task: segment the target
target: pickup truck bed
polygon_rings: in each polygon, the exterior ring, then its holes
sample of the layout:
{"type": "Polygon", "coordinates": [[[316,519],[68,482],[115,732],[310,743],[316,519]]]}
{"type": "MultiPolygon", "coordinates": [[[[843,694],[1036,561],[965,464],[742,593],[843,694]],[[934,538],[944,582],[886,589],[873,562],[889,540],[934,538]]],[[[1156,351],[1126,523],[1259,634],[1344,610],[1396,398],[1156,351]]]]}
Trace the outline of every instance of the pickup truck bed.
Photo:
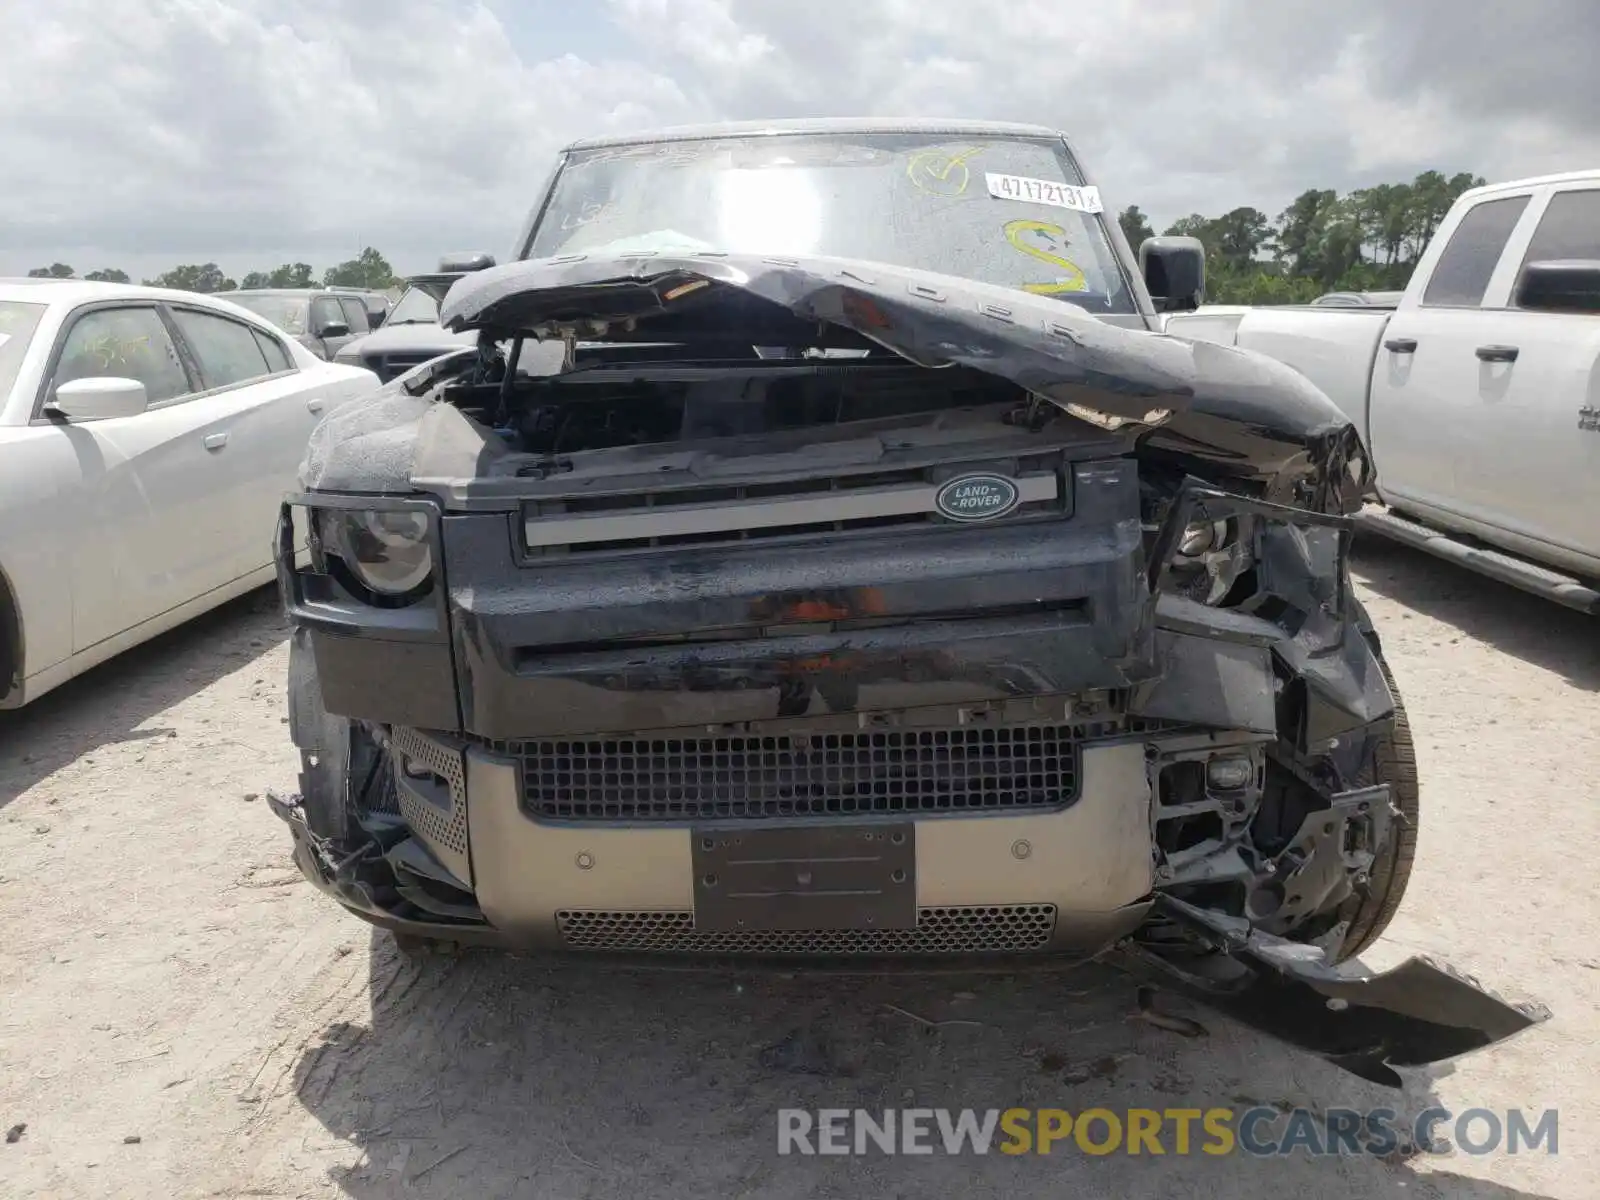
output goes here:
{"type": "Polygon", "coordinates": [[[1361,518],[1366,527],[1575,608],[1600,614],[1600,393],[1600,170],[1479,188],[1462,196],[1423,255],[1400,303],[1394,310],[1365,306],[1208,307],[1168,316],[1164,328],[1171,335],[1256,350],[1295,368],[1327,395],[1356,425],[1376,469],[1375,504],[1361,518]]]}

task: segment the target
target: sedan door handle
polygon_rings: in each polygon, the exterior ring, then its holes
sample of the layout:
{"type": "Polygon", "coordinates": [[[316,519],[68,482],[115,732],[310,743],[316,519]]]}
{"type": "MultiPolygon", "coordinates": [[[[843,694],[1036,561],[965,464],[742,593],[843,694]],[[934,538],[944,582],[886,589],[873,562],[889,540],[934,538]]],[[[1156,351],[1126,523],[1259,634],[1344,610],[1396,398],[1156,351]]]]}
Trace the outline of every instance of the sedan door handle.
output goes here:
{"type": "Polygon", "coordinates": [[[1411,338],[1393,338],[1385,341],[1384,346],[1389,352],[1408,354],[1416,351],[1418,344],[1416,340],[1411,338]]]}
{"type": "Polygon", "coordinates": [[[227,432],[219,432],[206,435],[203,441],[205,448],[209,450],[219,450],[226,446],[229,436],[227,432]]]}
{"type": "Polygon", "coordinates": [[[1504,345],[1487,345],[1478,347],[1476,351],[1476,357],[1485,362],[1515,362],[1519,352],[1517,347],[1504,345]]]}
{"type": "Polygon", "coordinates": [[[306,401],[307,410],[314,414],[319,413],[323,410],[325,403],[323,399],[319,398],[311,398],[306,401]]]}

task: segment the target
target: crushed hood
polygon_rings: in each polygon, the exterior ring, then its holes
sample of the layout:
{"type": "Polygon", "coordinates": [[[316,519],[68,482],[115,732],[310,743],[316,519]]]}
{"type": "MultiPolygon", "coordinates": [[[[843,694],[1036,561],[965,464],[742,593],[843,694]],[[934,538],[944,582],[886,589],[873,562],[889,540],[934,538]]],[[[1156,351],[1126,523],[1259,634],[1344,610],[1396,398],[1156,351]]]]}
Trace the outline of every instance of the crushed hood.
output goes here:
{"type": "MultiPolygon", "coordinates": [[[[770,259],[714,253],[632,253],[521,261],[460,276],[445,295],[435,335],[503,341],[521,335],[543,340],[523,345],[518,367],[534,374],[559,372],[563,337],[585,342],[692,342],[714,347],[881,346],[930,368],[958,364],[1006,379],[1104,428],[1131,427],[1144,450],[1213,481],[1254,480],[1267,498],[1300,504],[1299,481],[1312,480],[1316,491],[1339,477],[1360,447],[1354,427],[1327,397],[1293,368],[1251,351],[1111,324],[1060,300],[927,272],[847,259],[770,259]]],[[[476,478],[508,450],[503,441],[436,397],[435,386],[464,369],[474,356],[463,350],[332,413],[312,434],[300,480],[309,489],[406,492],[437,480],[476,478]]],[[[1363,461],[1338,503],[1347,509],[1358,503],[1368,475],[1363,461]]]]}
{"type": "Polygon", "coordinates": [[[637,252],[605,256],[579,255],[516,262],[467,275],[454,284],[441,305],[440,322],[450,330],[484,329],[499,337],[521,333],[543,338],[569,333],[587,340],[704,340],[780,346],[804,324],[809,335],[820,325],[840,329],[929,367],[959,364],[1006,378],[1048,400],[1128,422],[1159,424],[1188,409],[1290,429],[1302,439],[1348,425],[1336,406],[1294,369],[1252,352],[1114,325],[1060,300],[931,272],[846,258],[771,258],[715,252],[670,253],[637,252]]]}

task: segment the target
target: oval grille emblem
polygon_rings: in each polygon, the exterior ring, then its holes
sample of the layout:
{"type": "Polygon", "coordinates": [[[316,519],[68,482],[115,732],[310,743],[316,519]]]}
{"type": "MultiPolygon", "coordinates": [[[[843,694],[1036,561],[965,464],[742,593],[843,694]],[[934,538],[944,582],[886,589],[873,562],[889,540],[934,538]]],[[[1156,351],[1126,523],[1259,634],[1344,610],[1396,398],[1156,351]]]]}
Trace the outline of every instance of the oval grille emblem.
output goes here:
{"type": "Polygon", "coordinates": [[[975,474],[952,479],[940,487],[935,498],[935,506],[941,514],[959,521],[978,521],[996,518],[1013,510],[1019,502],[1019,492],[1015,482],[1005,477],[992,474],[975,474]]]}

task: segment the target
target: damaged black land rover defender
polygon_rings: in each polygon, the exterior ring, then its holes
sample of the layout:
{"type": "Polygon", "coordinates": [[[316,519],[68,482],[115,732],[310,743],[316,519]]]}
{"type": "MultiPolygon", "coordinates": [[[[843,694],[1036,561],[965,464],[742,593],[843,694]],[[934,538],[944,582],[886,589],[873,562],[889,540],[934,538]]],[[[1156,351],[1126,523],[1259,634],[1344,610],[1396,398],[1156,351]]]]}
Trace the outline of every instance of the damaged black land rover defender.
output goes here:
{"type": "Polygon", "coordinates": [[[403,937],[647,956],[913,963],[1112,953],[1154,967],[1219,1008],[1373,1079],[1492,1043],[1543,1018],[1422,959],[1376,977],[1334,968],[1377,938],[1404,894],[1418,826],[1418,787],[1405,715],[1347,571],[1351,522],[1371,475],[1355,430],[1303,376],[1252,353],[1159,335],[1157,308],[1193,307],[1202,289],[1198,244],[1157,238],[1135,259],[1060,135],[1028,126],[830,122],[584,142],[566,150],[512,263],[463,277],[442,302],[441,323],[480,339],[331,414],[317,432],[279,529],[279,571],[292,624],[291,727],[304,759],[301,795],[280,805],[306,876],[355,913],[403,937]]]}

